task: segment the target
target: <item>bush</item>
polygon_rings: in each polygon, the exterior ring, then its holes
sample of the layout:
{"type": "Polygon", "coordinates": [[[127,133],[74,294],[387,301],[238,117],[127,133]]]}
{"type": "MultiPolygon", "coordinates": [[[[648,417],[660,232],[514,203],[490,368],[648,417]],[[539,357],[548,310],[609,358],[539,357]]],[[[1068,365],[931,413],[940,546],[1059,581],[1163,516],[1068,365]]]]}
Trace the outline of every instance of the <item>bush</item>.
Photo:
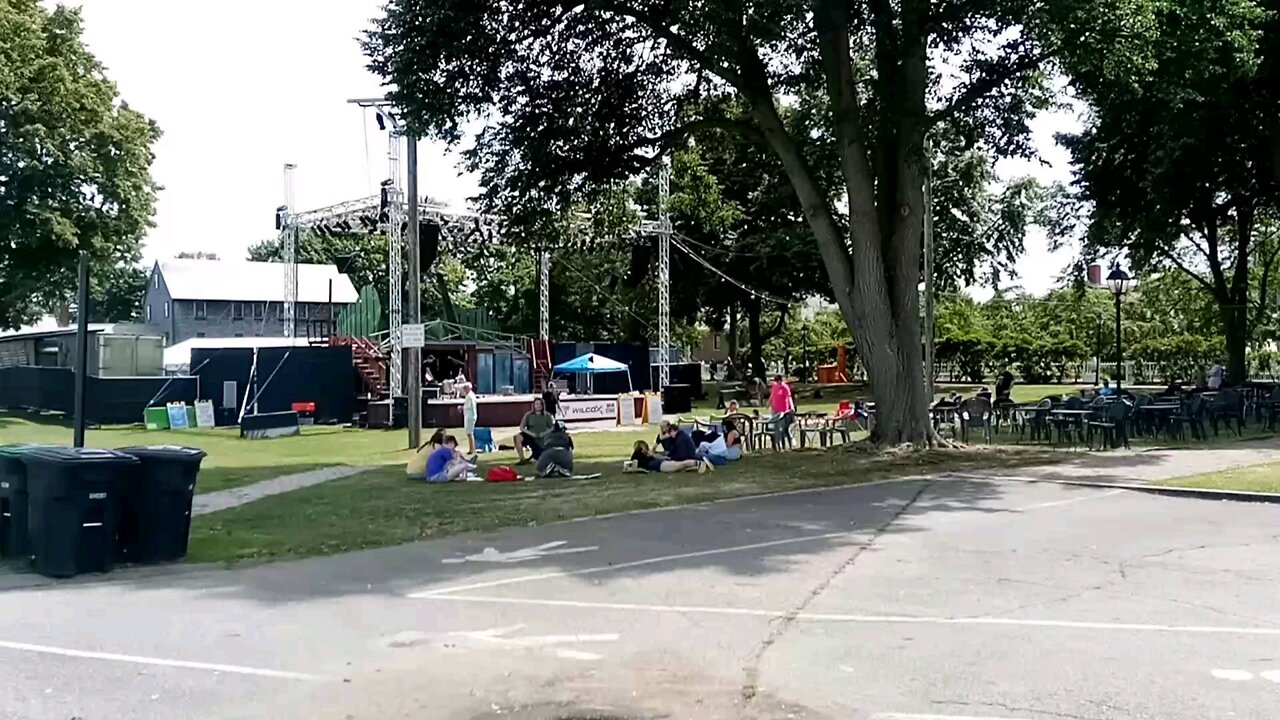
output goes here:
{"type": "Polygon", "coordinates": [[[940,365],[954,365],[963,380],[976,383],[983,382],[995,344],[991,338],[981,335],[966,334],[958,336],[945,336],[937,339],[935,343],[935,362],[940,365]]]}
{"type": "Polygon", "coordinates": [[[1176,380],[1193,382],[1211,366],[1223,353],[1223,341],[1219,338],[1207,338],[1189,335],[1183,335],[1167,338],[1151,338],[1137,343],[1132,350],[1132,357],[1156,365],[1156,374],[1167,383],[1176,380]]]}

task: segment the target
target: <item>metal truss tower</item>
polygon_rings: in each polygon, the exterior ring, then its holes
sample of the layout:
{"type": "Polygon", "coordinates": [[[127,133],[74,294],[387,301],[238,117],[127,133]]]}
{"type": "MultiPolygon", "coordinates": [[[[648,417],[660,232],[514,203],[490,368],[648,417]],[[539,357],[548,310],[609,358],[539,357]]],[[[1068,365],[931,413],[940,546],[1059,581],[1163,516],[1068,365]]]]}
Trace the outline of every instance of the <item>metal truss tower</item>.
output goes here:
{"type": "Polygon", "coordinates": [[[670,249],[672,226],[669,213],[670,177],[670,165],[668,159],[664,157],[659,173],[658,183],[659,195],[659,218],[657,231],[658,239],[658,344],[659,379],[657,391],[661,392],[670,383],[670,249]]]}
{"type": "Polygon", "coordinates": [[[538,251],[538,265],[539,269],[538,284],[539,302],[538,331],[540,340],[549,340],[549,284],[551,256],[549,251],[543,249],[538,251]]]}
{"type": "Polygon", "coordinates": [[[280,224],[282,253],[284,268],[283,336],[292,338],[296,336],[296,308],[298,296],[298,277],[297,246],[299,229],[293,222],[293,214],[295,206],[294,179],[295,164],[287,163],[283,169],[283,210],[280,224]]]}
{"type": "MultiPolygon", "coordinates": [[[[388,306],[390,349],[387,356],[388,365],[389,389],[393,397],[404,392],[402,373],[403,356],[402,325],[402,307],[404,290],[403,279],[403,216],[401,183],[400,150],[402,137],[394,121],[388,129],[388,150],[389,178],[384,185],[386,198],[385,223],[385,232],[388,239],[389,278],[388,306]]],[[[381,107],[378,112],[386,112],[381,107]]]]}

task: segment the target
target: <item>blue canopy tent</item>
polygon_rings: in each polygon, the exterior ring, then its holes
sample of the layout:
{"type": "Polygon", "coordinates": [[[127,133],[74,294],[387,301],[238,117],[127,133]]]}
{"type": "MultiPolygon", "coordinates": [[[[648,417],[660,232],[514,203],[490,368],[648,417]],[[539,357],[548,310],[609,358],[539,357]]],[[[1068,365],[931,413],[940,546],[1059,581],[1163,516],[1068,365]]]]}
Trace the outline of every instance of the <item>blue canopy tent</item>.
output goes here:
{"type": "Polygon", "coordinates": [[[553,373],[586,375],[589,389],[592,377],[597,374],[627,372],[629,391],[633,388],[629,368],[626,364],[592,353],[588,353],[553,367],[553,373]]]}

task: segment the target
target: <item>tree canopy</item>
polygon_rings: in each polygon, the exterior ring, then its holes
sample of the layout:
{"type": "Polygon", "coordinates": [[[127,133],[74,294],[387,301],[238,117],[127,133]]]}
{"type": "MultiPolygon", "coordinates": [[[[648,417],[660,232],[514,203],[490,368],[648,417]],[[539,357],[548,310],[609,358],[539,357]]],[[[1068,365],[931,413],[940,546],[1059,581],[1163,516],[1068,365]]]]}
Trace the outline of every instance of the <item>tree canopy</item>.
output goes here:
{"type": "Polygon", "coordinates": [[[1172,270],[1183,273],[1214,301],[1227,347],[1229,376],[1237,381],[1245,379],[1249,325],[1263,322],[1280,247],[1273,223],[1280,205],[1280,127],[1280,92],[1276,90],[1280,26],[1275,13],[1280,3],[1251,0],[1188,0],[1153,4],[1149,23],[1141,31],[1146,54],[1139,63],[1111,65],[1090,47],[1067,57],[1078,94],[1092,107],[1084,132],[1064,138],[1077,166],[1077,201],[1081,203],[1086,255],[1125,256],[1138,272],[1172,270]]]}
{"type": "Polygon", "coordinates": [[[80,12],[60,5],[50,10],[37,0],[9,0],[0,4],[0,327],[15,327],[70,301],[75,295],[78,251],[89,250],[95,267],[112,268],[138,262],[142,236],[150,226],[157,188],[148,174],[153,159],[152,146],[160,134],[155,124],[122,101],[104,69],[82,43],[80,12]]]}
{"type": "Polygon", "coordinates": [[[628,181],[652,168],[655,157],[689,145],[689,139],[710,130],[734,131],[763,145],[781,165],[824,266],[832,296],[850,330],[880,407],[875,438],[881,442],[931,442],[920,345],[919,296],[926,134],[943,123],[967,144],[997,154],[1028,153],[1027,122],[1051,101],[1045,68],[1068,42],[1109,48],[1116,62],[1125,62],[1127,37],[1153,0],[864,0],[681,1],[623,0],[556,1],[392,0],[364,41],[372,69],[386,80],[413,133],[460,144],[470,122],[482,128],[465,157],[484,185],[484,204],[518,222],[533,223],[575,207],[583,198],[628,181]],[[810,98],[816,111],[806,133],[789,126],[779,100],[783,97],[810,98]],[[725,95],[745,111],[742,116],[722,113],[725,95]],[[931,73],[931,65],[948,67],[946,78],[931,73]]]}

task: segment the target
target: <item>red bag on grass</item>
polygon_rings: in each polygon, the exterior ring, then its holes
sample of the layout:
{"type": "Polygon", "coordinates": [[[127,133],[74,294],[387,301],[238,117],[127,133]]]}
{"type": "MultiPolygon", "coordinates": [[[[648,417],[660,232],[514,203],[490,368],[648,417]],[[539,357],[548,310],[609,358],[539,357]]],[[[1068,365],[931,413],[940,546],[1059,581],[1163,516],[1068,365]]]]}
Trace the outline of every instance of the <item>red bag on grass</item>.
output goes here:
{"type": "Polygon", "coordinates": [[[510,466],[497,466],[489,469],[486,476],[486,481],[491,482],[508,482],[519,481],[520,477],[514,468],[510,466]]]}

